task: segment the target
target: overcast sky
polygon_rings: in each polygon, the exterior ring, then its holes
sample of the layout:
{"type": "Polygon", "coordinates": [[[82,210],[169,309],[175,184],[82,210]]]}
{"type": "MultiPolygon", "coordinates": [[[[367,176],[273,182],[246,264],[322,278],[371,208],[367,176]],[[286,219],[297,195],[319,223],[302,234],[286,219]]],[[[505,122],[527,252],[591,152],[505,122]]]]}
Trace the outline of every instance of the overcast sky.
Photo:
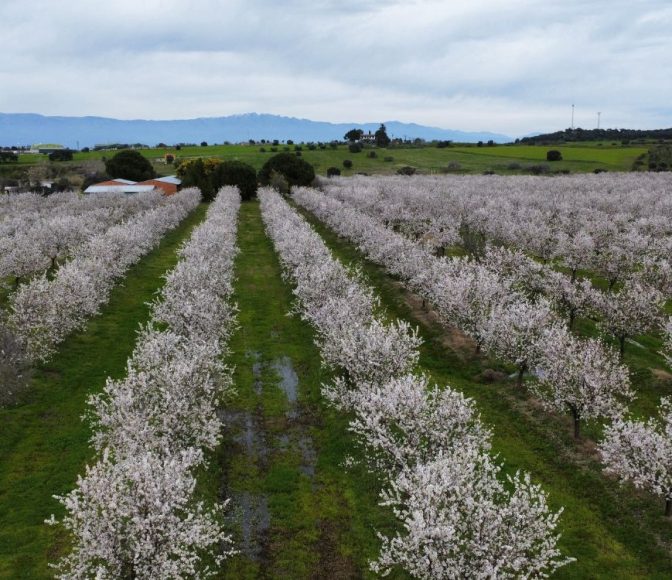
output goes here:
{"type": "Polygon", "coordinates": [[[570,126],[572,102],[576,105],[575,124],[587,128],[596,127],[598,110],[602,112],[602,127],[655,128],[672,126],[672,0],[663,0],[349,0],[37,0],[0,0],[0,113],[32,112],[50,115],[95,115],[118,118],[176,119],[260,112],[336,122],[374,122],[396,120],[469,131],[488,130],[518,136],[531,132],[557,130],[570,126]]]}

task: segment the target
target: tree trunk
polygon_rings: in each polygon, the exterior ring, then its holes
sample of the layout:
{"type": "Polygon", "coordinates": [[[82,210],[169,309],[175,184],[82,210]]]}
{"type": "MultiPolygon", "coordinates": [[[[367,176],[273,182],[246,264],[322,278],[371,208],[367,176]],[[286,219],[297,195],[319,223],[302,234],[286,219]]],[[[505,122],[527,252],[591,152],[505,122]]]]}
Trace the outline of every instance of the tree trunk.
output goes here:
{"type": "Polygon", "coordinates": [[[426,302],[425,298],[422,298],[422,306],[423,310],[426,309],[426,302]]]}
{"type": "Polygon", "coordinates": [[[481,345],[480,341],[477,340],[476,342],[476,346],[475,353],[476,355],[480,355],[481,351],[481,345]]]}
{"type": "Polygon", "coordinates": [[[517,385],[522,388],[524,374],[527,368],[527,367],[526,363],[520,367],[519,368],[517,380],[517,385]]]}
{"type": "Polygon", "coordinates": [[[665,512],[665,516],[669,517],[672,516],[672,499],[666,499],[665,512]]]}
{"type": "Polygon", "coordinates": [[[569,318],[568,329],[571,331],[573,328],[576,316],[576,312],[572,309],[569,313],[569,318]]]}
{"type": "Polygon", "coordinates": [[[613,288],[618,279],[616,278],[611,278],[613,279],[609,279],[609,283],[608,288],[610,292],[613,288]]]}
{"type": "Polygon", "coordinates": [[[573,408],[572,412],[574,424],[574,437],[576,440],[580,439],[580,418],[577,411],[573,408]]]}
{"type": "Polygon", "coordinates": [[[571,281],[573,284],[576,280],[577,274],[577,269],[572,269],[571,272],[571,281]]]}
{"type": "Polygon", "coordinates": [[[619,347],[620,361],[622,362],[624,358],[625,346],[626,337],[626,335],[619,336],[619,341],[620,349],[619,347]]]}

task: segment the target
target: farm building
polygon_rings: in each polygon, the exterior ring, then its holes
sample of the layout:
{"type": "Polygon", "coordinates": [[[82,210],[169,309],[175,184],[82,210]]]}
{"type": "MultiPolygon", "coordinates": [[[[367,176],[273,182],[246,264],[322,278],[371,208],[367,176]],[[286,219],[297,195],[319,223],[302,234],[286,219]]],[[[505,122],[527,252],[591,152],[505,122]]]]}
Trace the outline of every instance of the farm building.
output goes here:
{"type": "Polygon", "coordinates": [[[130,194],[145,192],[157,189],[163,191],[164,195],[172,195],[176,193],[182,181],[174,176],[168,176],[140,182],[136,182],[129,180],[117,178],[92,185],[87,188],[84,193],[92,194],[96,193],[119,192],[130,194]]]}

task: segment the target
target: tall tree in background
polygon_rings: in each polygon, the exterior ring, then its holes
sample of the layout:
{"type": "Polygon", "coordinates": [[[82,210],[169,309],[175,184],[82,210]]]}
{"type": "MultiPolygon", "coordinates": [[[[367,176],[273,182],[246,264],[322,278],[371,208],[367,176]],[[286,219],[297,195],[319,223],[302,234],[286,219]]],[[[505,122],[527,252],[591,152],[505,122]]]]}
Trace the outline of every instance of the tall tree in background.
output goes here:
{"type": "Polygon", "coordinates": [[[132,150],[122,150],[105,162],[106,171],[109,176],[113,178],[119,178],[137,181],[144,181],[157,177],[150,161],[143,156],[138,151],[132,150]]]}
{"type": "Polygon", "coordinates": [[[379,129],[375,133],[375,142],[378,147],[387,147],[391,141],[387,134],[385,125],[381,124],[379,129]]]}
{"type": "Polygon", "coordinates": [[[344,135],[344,139],[351,142],[358,141],[362,138],[364,131],[361,129],[353,128],[344,135]]]}

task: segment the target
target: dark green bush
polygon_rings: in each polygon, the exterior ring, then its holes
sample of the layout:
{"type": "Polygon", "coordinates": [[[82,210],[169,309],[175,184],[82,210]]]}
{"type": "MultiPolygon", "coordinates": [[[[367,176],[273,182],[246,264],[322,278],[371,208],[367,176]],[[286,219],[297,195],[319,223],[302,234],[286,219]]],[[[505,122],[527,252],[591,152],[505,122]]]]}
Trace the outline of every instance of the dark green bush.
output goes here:
{"type": "Polygon", "coordinates": [[[562,159],[562,153],[558,150],[549,150],[546,155],[546,158],[548,162],[561,161],[562,159]]]}
{"type": "Polygon", "coordinates": [[[268,159],[259,172],[259,181],[264,185],[269,185],[272,171],[282,174],[287,181],[290,187],[295,186],[308,186],[314,181],[315,177],[314,168],[304,160],[290,153],[280,153],[268,159]]]}
{"type": "MultiPolygon", "coordinates": [[[[49,153],[48,157],[50,161],[57,162],[68,161],[72,161],[73,157],[73,151],[68,149],[63,149],[59,150],[56,150],[50,153],[49,153]]],[[[131,179],[130,177],[126,179],[131,179]]]]}
{"type": "Polygon", "coordinates": [[[128,149],[117,152],[111,159],[105,161],[106,173],[113,178],[121,178],[136,181],[143,181],[153,179],[156,175],[151,163],[137,151],[128,149]]]}
{"type": "Polygon", "coordinates": [[[347,159],[343,161],[343,165],[346,169],[350,169],[353,167],[353,163],[352,160],[347,159]]]}
{"type": "Polygon", "coordinates": [[[327,177],[339,176],[341,173],[340,169],[332,166],[327,169],[326,173],[327,177]]]}
{"type": "Polygon", "coordinates": [[[212,185],[215,192],[219,190],[222,186],[229,185],[237,186],[240,192],[242,201],[249,200],[256,196],[257,190],[257,177],[255,169],[250,164],[235,160],[229,160],[223,162],[217,166],[212,175],[212,185]]]}
{"type": "Polygon", "coordinates": [[[415,174],[417,170],[415,167],[409,166],[404,166],[400,168],[395,172],[399,175],[402,175],[411,176],[415,174]]]}

